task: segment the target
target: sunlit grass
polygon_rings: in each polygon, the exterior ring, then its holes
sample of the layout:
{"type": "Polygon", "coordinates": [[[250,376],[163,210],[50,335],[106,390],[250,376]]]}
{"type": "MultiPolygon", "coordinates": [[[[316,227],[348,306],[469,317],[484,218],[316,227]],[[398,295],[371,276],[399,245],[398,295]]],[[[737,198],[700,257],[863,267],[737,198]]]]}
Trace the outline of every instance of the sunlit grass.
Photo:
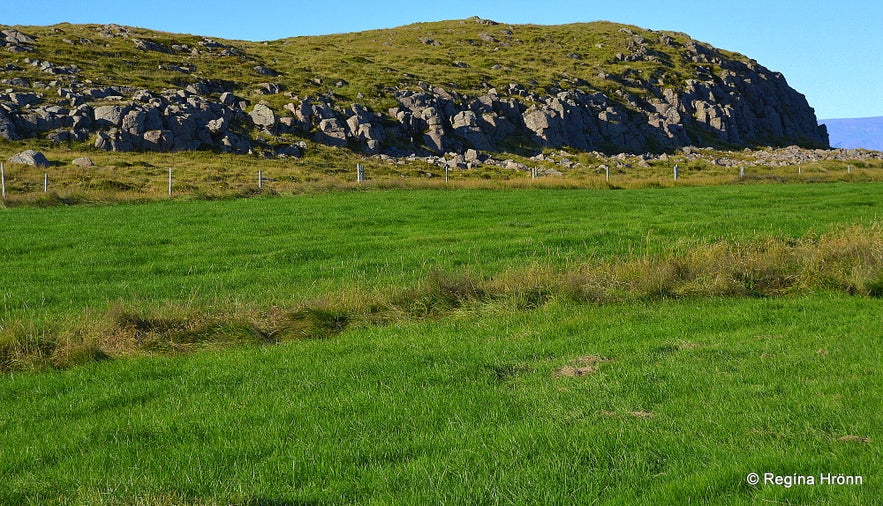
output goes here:
{"type": "Polygon", "coordinates": [[[177,200],[132,204],[9,208],[0,212],[0,341],[5,369],[0,384],[0,503],[119,504],[609,503],[616,504],[714,502],[728,505],[767,502],[869,504],[882,493],[873,473],[880,468],[881,298],[880,183],[681,186],[616,192],[578,189],[379,189],[216,201],[177,200]],[[863,486],[749,486],[745,477],[752,472],[784,475],[838,473],[864,476],[863,486]]]}

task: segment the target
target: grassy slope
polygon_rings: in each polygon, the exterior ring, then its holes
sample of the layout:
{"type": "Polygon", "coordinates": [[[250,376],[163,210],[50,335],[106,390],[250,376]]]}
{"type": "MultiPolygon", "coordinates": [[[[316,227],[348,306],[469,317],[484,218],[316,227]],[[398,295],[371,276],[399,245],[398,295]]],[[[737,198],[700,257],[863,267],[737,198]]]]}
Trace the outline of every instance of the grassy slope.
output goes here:
{"type": "Polygon", "coordinates": [[[545,503],[675,504],[703,499],[720,504],[756,504],[759,500],[870,505],[883,491],[874,475],[881,467],[880,340],[879,300],[821,295],[782,299],[719,299],[601,307],[553,305],[528,313],[489,310],[441,321],[359,329],[328,341],[301,341],[273,347],[198,354],[183,358],[137,359],[100,364],[53,374],[8,376],[1,383],[0,452],[0,501],[7,503],[273,504],[414,503],[500,504],[545,503]],[[864,486],[746,486],[748,472],[815,475],[825,472],[864,476],[864,486]],[[608,358],[595,373],[580,378],[556,377],[555,370],[589,354],[608,358]]]}
{"type": "MultiPolygon", "coordinates": [[[[646,81],[661,77],[672,85],[681,85],[685,79],[694,78],[698,67],[677,49],[658,42],[663,34],[681,45],[691,40],[684,34],[648,31],[637,27],[604,22],[550,26],[526,25],[504,25],[486,26],[474,20],[453,20],[404,26],[396,28],[355,33],[300,37],[267,42],[221,41],[238,49],[240,56],[194,55],[188,52],[166,53],[137,50],[131,39],[138,38],[158,42],[170,49],[175,43],[202,50],[199,36],[159,32],[130,27],[128,37],[101,35],[101,25],[62,25],[17,28],[37,38],[36,52],[23,55],[62,65],[78,65],[82,70],[81,78],[105,85],[121,84],[158,90],[204,79],[222,79],[235,82],[239,90],[248,96],[259,82],[274,81],[302,97],[333,91],[341,102],[356,101],[382,110],[391,105],[388,88],[396,86],[415,87],[420,80],[475,95],[488,85],[505,90],[512,81],[539,92],[551,86],[611,92],[623,86],[612,79],[626,77],[646,81]],[[646,38],[659,62],[616,62],[616,53],[629,54],[629,40],[636,35],[646,38]],[[283,74],[276,77],[260,76],[252,68],[260,63],[283,74]],[[191,75],[159,70],[159,65],[195,67],[191,75]],[[439,45],[425,45],[420,38],[434,39],[439,45]],[[349,83],[346,87],[335,87],[339,79],[349,83]],[[599,78],[602,72],[611,79],[599,78]]],[[[24,77],[47,82],[49,76],[25,64],[24,77]]],[[[0,55],[0,65],[10,62],[20,65],[21,54],[4,53],[0,55]]],[[[746,60],[743,56],[723,51],[722,56],[746,60]]],[[[268,97],[281,107],[284,96],[268,97]]],[[[632,91],[641,94],[646,91],[637,87],[632,91]]]]}

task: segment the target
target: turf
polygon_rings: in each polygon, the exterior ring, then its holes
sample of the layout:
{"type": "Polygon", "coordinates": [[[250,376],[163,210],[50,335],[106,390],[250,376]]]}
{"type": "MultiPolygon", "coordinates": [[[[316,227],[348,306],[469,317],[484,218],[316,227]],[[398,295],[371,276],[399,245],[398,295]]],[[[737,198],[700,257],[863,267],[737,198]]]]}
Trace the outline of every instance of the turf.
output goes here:
{"type": "Polygon", "coordinates": [[[759,502],[870,504],[883,492],[875,475],[881,467],[880,338],[879,300],[822,294],[782,299],[714,299],[596,307],[552,304],[526,314],[487,309],[440,321],[362,328],[328,340],[299,341],[277,346],[202,353],[185,357],[136,359],[95,364],[53,374],[18,374],[0,381],[2,453],[0,457],[0,501],[5,503],[278,504],[414,503],[495,504],[667,504],[710,501],[719,504],[754,504],[759,502]],[[749,472],[812,475],[831,472],[864,477],[862,486],[748,486],[745,478],[749,472]],[[581,377],[562,376],[561,368],[580,363],[580,358],[596,357],[596,370],[581,377]]]}
{"type": "Polygon", "coordinates": [[[881,183],[858,184],[728,186],[618,192],[573,190],[471,191],[381,191],[333,193],[295,197],[201,202],[164,202],[134,205],[7,210],[0,212],[0,253],[4,267],[0,272],[1,317],[55,318],[72,310],[105,309],[110,301],[136,302],[155,307],[164,303],[243,303],[254,306],[283,304],[347,288],[404,286],[422,279],[432,270],[494,274],[506,268],[534,263],[560,265],[595,258],[623,258],[636,252],[652,254],[719,240],[745,240],[761,236],[793,238],[878,219],[883,204],[881,183]]]}
{"type": "MultiPolygon", "coordinates": [[[[57,370],[3,373],[0,384],[0,504],[536,504],[826,503],[871,504],[883,493],[875,474],[881,467],[881,298],[802,288],[776,297],[673,297],[594,303],[556,297],[520,307],[505,298],[468,300],[442,315],[350,324],[318,338],[209,347],[184,356],[163,353],[99,360],[57,370]],[[817,485],[748,485],[748,473],[814,476],[817,485]],[[825,473],[863,477],[862,485],[818,484],[825,473]]],[[[274,198],[0,210],[2,327],[44,329],[120,306],[118,320],[131,308],[177,308],[265,310],[362,290],[407,292],[438,272],[495,276],[526,264],[567,268],[598,259],[612,264],[665,255],[723,241],[737,245],[767,237],[788,243],[854,226],[878,226],[882,191],[880,184],[764,185],[617,191],[557,190],[356,191],[274,198]]],[[[233,322],[214,328],[215,336],[249,331],[233,322]]]]}

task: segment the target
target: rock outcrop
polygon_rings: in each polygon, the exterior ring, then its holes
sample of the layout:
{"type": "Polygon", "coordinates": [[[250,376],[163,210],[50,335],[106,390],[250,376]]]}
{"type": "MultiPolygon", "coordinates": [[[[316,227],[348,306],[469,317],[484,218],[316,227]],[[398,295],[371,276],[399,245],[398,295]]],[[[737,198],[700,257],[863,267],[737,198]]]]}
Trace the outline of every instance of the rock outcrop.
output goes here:
{"type": "MultiPolygon", "coordinates": [[[[397,105],[385,111],[371,111],[367,106],[344,101],[332,93],[303,98],[290,91],[290,101],[279,111],[263,101],[253,106],[235,93],[271,94],[276,105],[283,90],[291,88],[274,82],[240,86],[235,83],[208,79],[190,82],[179,89],[156,90],[138,89],[121,85],[93,87],[78,79],[81,69],[28,58],[25,62],[59,78],[50,84],[30,83],[18,77],[1,81],[11,87],[0,94],[0,138],[12,140],[41,136],[56,142],[92,142],[96,148],[117,151],[174,151],[207,149],[246,154],[270,136],[292,136],[335,147],[345,147],[369,154],[387,153],[392,155],[497,152],[519,145],[519,149],[567,148],[610,153],[669,152],[683,146],[753,147],[766,145],[828,147],[828,138],[804,96],[789,87],[784,77],[749,60],[733,58],[699,42],[679,43],[664,35],[660,40],[675,48],[697,68],[693,79],[668,81],[663,73],[650,83],[628,70],[606,78],[621,84],[611,91],[602,92],[575,78],[565,85],[542,88],[517,82],[499,90],[486,85],[481,93],[459,93],[453,84],[443,87],[423,82],[390,88],[385,93],[397,105]]],[[[198,45],[203,49],[177,44],[166,44],[131,35],[129,29],[108,25],[101,36],[126,38],[140,51],[167,54],[199,54],[203,51],[231,50],[229,46],[205,38],[198,45]]],[[[645,38],[627,31],[629,51],[615,54],[618,62],[654,61],[658,57],[645,38]]],[[[36,39],[15,30],[4,30],[0,39],[5,47],[33,47],[36,39]]],[[[285,71],[254,64],[250,70],[256,75],[281,76],[285,71]]],[[[293,140],[285,139],[279,144],[287,156],[297,156],[303,149],[287,149],[293,140]]],[[[499,44],[498,37],[482,31],[478,38],[482,43],[499,44]]],[[[570,59],[582,62],[583,54],[568,53],[570,59]]],[[[433,39],[421,38],[422,45],[437,45],[433,39]]]]}

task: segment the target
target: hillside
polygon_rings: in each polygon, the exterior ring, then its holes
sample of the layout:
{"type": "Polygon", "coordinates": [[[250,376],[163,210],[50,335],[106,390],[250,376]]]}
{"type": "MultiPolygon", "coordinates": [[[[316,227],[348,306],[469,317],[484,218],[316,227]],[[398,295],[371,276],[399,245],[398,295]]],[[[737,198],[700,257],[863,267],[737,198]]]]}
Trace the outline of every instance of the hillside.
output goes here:
{"type": "Polygon", "coordinates": [[[820,120],[820,124],[824,124],[830,135],[830,142],[833,147],[850,149],[859,148],[874,150],[883,150],[883,117],[872,117],[870,118],[832,119],[820,120]]]}
{"type": "Polygon", "coordinates": [[[509,25],[473,18],[363,32],[260,42],[231,41],[112,25],[58,25],[46,27],[2,27],[0,58],[0,137],[10,140],[45,138],[61,143],[81,143],[112,151],[180,151],[206,149],[238,153],[256,151],[298,156],[313,143],[342,147],[369,154],[473,153],[486,152],[538,153],[542,148],[569,148],[609,152],[662,152],[689,145],[733,148],[793,144],[827,148],[827,135],[803,96],[789,87],[784,77],[741,55],[719,50],[680,33],[654,31],[606,22],[555,26],[509,25]]]}

